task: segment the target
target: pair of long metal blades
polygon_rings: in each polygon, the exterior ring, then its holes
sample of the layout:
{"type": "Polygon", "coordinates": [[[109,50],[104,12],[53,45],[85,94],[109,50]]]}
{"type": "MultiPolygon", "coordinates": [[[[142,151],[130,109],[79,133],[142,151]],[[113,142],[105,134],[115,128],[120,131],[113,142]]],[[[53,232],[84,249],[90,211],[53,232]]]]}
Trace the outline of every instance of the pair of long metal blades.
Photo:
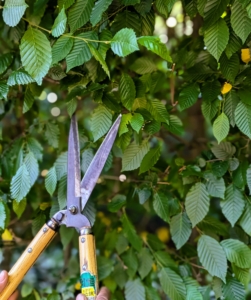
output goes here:
{"type": "Polygon", "coordinates": [[[81,182],[80,180],[81,176],[80,163],[80,158],[79,141],[77,121],[75,115],[73,115],[71,121],[70,131],[69,135],[68,146],[68,163],[67,190],[67,210],[70,210],[71,214],[68,214],[68,218],[67,223],[76,224],[78,219],[77,215],[81,214],[94,188],[102,170],[110,152],[115,140],[119,127],[122,116],[120,114],[110,129],[97,152],[87,170],[81,182]]]}

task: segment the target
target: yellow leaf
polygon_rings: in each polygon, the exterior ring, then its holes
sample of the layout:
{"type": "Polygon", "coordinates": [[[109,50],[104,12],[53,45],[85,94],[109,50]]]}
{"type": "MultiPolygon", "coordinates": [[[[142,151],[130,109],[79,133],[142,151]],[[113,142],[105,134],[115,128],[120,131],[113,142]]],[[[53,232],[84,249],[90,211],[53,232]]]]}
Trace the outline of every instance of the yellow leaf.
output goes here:
{"type": "Polygon", "coordinates": [[[75,285],[75,290],[80,290],[81,288],[81,283],[79,282],[78,281],[75,285]]]}
{"type": "Polygon", "coordinates": [[[140,235],[144,242],[148,241],[147,240],[147,231],[142,231],[140,234],[140,235]]]}
{"type": "Polygon", "coordinates": [[[13,237],[11,233],[8,229],[5,229],[5,230],[2,235],[2,240],[5,241],[12,241],[13,239],[13,237]]]}
{"type": "Polygon", "coordinates": [[[232,88],[232,85],[229,83],[225,82],[221,90],[221,93],[224,94],[228,93],[232,88]]]}
{"type": "Polygon", "coordinates": [[[46,208],[51,207],[51,203],[49,202],[44,202],[40,204],[40,209],[42,210],[46,210],[46,208]]]}
{"type": "Polygon", "coordinates": [[[161,241],[164,243],[168,242],[170,239],[170,235],[169,231],[167,227],[162,227],[158,228],[156,232],[158,237],[160,240],[161,241]]]}
{"type": "Polygon", "coordinates": [[[251,49],[247,48],[245,49],[241,49],[241,58],[243,62],[247,64],[248,63],[249,63],[251,59],[250,50],[251,49]]]}

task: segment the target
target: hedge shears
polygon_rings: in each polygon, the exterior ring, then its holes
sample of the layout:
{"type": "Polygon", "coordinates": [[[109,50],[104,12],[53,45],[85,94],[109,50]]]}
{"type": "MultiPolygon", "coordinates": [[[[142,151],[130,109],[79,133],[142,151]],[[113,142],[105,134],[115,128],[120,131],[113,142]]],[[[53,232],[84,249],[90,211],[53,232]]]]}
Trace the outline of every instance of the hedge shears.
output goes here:
{"type": "Polygon", "coordinates": [[[35,262],[44,249],[45,249],[55,236],[60,225],[65,225],[68,227],[74,227],[79,233],[80,278],[81,286],[81,293],[85,295],[89,300],[95,300],[98,293],[98,284],[95,239],[92,233],[90,221],[81,213],[85,207],[90,196],[94,188],[102,170],[110,152],[117,134],[121,119],[121,115],[119,115],[107,134],[101,145],[88,168],[82,180],[81,181],[80,158],[79,139],[77,122],[75,114],[73,115],[71,121],[68,144],[67,181],[67,208],[58,212],[44,225],[31,242],[18,260],[9,272],[9,278],[7,286],[0,295],[0,300],[8,300],[11,295],[16,289],[25,275],[35,262]]]}

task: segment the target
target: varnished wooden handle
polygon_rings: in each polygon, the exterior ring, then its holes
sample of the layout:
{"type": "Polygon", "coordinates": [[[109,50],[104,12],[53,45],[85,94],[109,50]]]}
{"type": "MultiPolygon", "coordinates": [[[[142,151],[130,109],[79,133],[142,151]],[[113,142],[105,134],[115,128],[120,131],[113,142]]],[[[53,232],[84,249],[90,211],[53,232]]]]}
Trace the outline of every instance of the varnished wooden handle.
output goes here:
{"type": "Polygon", "coordinates": [[[80,270],[81,278],[80,276],[81,284],[81,292],[90,300],[95,300],[98,293],[98,278],[97,269],[96,254],[95,239],[91,232],[91,228],[87,228],[82,230],[79,238],[79,244],[80,266],[80,270]]]}
{"type": "Polygon", "coordinates": [[[9,298],[16,289],[22,280],[25,275],[35,262],[41,253],[47,246],[49,244],[56,234],[56,231],[52,230],[50,227],[45,224],[42,228],[37,234],[29,245],[15,264],[9,272],[8,274],[9,276],[8,282],[6,287],[0,295],[0,300],[8,300],[9,298]]]}

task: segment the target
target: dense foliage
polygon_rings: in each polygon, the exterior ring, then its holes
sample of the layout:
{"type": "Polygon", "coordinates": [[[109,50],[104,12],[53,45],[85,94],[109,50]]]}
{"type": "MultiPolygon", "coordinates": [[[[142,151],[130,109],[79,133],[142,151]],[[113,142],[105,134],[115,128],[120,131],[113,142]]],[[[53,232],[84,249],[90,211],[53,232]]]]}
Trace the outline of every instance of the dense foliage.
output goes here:
{"type": "MultiPolygon", "coordinates": [[[[98,256],[99,280],[113,292],[112,299],[155,300],[162,299],[181,300],[220,299],[235,300],[245,299],[250,290],[251,251],[249,247],[251,232],[251,179],[250,154],[251,122],[251,70],[249,65],[251,40],[251,0],[245,0],[154,0],[52,0],[5,0],[0,7],[0,118],[1,159],[0,178],[0,225],[2,232],[2,268],[8,268],[47,219],[66,204],[66,180],[67,140],[70,118],[75,111],[79,121],[81,149],[81,169],[84,174],[96,150],[118,114],[122,113],[122,121],[115,144],[92,196],[84,212],[94,225],[98,256]],[[164,21],[171,15],[179,21],[177,28],[167,28],[164,21]],[[167,46],[159,38],[160,32],[167,32],[168,38],[167,46]],[[189,26],[192,31],[184,34],[189,26]]],[[[22,289],[24,299],[72,299],[79,277],[77,233],[72,229],[61,227],[59,238],[53,242],[26,279],[22,289]]]]}

